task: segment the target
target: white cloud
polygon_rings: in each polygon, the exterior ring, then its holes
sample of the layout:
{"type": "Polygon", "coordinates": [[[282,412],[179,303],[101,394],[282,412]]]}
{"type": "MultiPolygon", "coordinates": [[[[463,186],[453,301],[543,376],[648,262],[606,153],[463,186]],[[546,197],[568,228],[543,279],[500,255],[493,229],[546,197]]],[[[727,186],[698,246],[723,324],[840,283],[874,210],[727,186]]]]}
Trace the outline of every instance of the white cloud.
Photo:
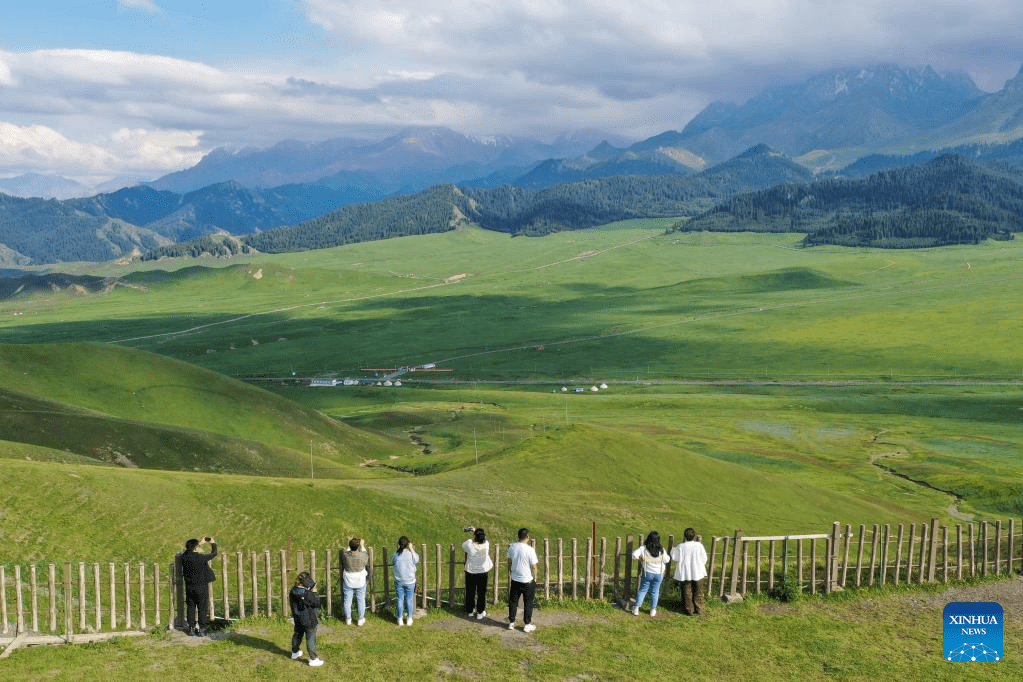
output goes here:
{"type": "Polygon", "coordinates": [[[118,6],[125,9],[136,10],[142,10],[151,13],[160,13],[164,10],[151,0],[117,0],[118,6]]]}
{"type": "Polygon", "coordinates": [[[195,131],[152,131],[140,129],[122,129],[116,131],[106,139],[90,143],[70,139],[52,128],[41,125],[22,126],[0,121],[0,172],[10,175],[30,171],[46,171],[59,170],[63,175],[79,177],[111,177],[128,171],[152,174],[161,174],[198,163],[203,153],[197,149],[199,136],[195,131]]]}

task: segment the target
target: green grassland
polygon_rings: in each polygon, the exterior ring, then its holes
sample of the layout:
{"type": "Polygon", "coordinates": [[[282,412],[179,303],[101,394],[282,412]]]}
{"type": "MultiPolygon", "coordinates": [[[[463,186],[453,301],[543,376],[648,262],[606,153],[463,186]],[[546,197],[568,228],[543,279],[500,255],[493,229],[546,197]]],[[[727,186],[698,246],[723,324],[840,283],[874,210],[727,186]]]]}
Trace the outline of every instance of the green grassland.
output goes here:
{"type": "Polygon", "coordinates": [[[94,549],[69,528],[78,520],[99,518],[117,556],[169,552],[197,528],[213,529],[234,546],[275,547],[289,539],[314,544],[358,533],[383,543],[402,533],[441,540],[465,523],[486,523],[500,538],[524,523],[546,536],[583,536],[593,521],[608,536],[658,527],[677,534],[688,524],[708,533],[815,532],[835,521],[862,523],[923,519],[1001,518],[1023,512],[1018,339],[1019,266],[1023,247],[1014,242],[914,251],[796,248],[794,235],[663,234],[670,221],[633,221],[539,239],[515,238],[474,229],[292,254],[151,264],[68,266],[76,274],[108,278],[98,294],[64,290],[11,295],[0,304],[0,435],[6,507],[22,511],[0,517],[0,535],[38,538],[18,547],[15,558],[75,558],[94,549]],[[401,387],[309,388],[310,376],[363,376],[362,369],[430,363],[452,372],[406,374],[401,387]],[[610,388],[581,394],[560,390],[603,382],[610,388]],[[111,481],[126,489],[156,492],[118,496],[111,481]],[[33,489],[53,479],[45,497],[33,489]]]}

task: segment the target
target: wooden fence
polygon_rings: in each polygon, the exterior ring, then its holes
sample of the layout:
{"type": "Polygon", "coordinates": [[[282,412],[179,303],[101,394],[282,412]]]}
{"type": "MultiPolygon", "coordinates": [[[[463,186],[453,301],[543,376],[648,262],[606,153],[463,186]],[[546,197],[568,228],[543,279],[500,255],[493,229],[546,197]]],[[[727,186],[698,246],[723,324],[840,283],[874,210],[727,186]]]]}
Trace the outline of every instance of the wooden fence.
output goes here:
{"type": "MultiPolygon", "coordinates": [[[[840,526],[837,522],[827,533],[748,537],[741,534],[711,537],[706,594],[724,597],[767,592],[786,577],[795,576],[803,593],[829,593],[839,588],[942,582],[1023,570],[1023,543],[1013,518],[1006,525],[1000,521],[940,526],[937,520],[918,524],[840,526]]],[[[85,563],[0,565],[0,646],[7,646],[17,637],[34,637],[37,641],[86,641],[103,633],[140,634],[153,627],[183,626],[184,598],[178,566],[173,561],[162,566],[158,563],[85,563]]],[[[212,564],[217,578],[210,589],[210,618],[231,620],[251,616],[289,616],[287,596],[296,574],[307,569],[318,582],[326,614],[341,616],[340,547],[325,550],[221,552],[212,564]]],[[[624,537],[545,540],[535,543],[539,559],[538,595],[547,600],[609,599],[625,604],[635,595],[639,573],[631,552],[641,544],[644,533],[624,537]]],[[[464,556],[458,544],[415,545],[420,556],[417,607],[459,609],[464,600],[464,556]]],[[[376,612],[388,608],[393,598],[389,547],[370,548],[367,609],[376,612]]],[[[507,544],[491,544],[494,566],[488,585],[491,603],[505,603],[509,583],[504,558],[507,544]]],[[[669,536],[665,545],[670,552],[675,537],[669,536]]]]}

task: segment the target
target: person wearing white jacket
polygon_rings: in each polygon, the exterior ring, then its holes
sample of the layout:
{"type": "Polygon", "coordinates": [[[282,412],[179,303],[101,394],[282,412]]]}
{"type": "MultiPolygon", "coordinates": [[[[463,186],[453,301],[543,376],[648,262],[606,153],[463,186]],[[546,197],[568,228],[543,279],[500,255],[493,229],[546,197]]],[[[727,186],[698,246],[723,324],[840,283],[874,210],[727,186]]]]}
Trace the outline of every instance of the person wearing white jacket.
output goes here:
{"type": "Polygon", "coordinates": [[[677,563],[673,579],[679,582],[681,587],[683,612],[687,615],[697,615],[701,613],[702,599],[700,589],[700,581],[707,576],[706,564],[708,559],[706,551],[702,543],[696,540],[696,531],[692,528],[686,528],[684,532],[685,542],[675,546],[671,552],[671,559],[677,563]]]}
{"type": "Polygon", "coordinates": [[[465,553],[465,608],[470,617],[475,616],[477,620],[482,620],[486,615],[486,596],[489,572],[494,565],[489,553],[491,549],[483,528],[472,528],[473,538],[468,539],[462,544],[462,548],[465,553]]]}

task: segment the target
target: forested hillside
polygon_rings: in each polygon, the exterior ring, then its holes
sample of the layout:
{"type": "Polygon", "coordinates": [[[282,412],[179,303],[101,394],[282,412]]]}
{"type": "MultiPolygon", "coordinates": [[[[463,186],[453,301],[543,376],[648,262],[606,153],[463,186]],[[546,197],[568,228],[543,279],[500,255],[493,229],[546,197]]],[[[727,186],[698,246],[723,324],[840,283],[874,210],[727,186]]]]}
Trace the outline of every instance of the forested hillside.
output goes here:
{"type": "Polygon", "coordinates": [[[978,164],[958,155],[945,155],[924,164],[879,172],[862,179],[830,179],[807,184],[787,184],[734,196],[696,219],[676,225],[679,230],[806,232],[805,245],[834,244],[900,248],[979,242],[989,238],[1008,239],[1023,226],[1023,172],[1010,166],[978,164]]]}
{"type": "Polygon", "coordinates": [[[246,236],[237,243],[218,237],[160,248],[145,255],[147,259],[181,255],[236,253],[247,248],[269,253],[322,248],[363,241],[446,231],[468,221],[486,229],[517,235],[537,236],[565,230],[582,229],[629,218],[695,216],[732,194],[785,182],[808,181],[813,176],[804,167],[761,145],[723,164],[692,176],[620,176],[569,183],[545,189],[533,189],[506,185],[492,189],[460,188],[450,185],[437,186],[415,195],[394,197],[372,203],[352,205],[293,227],[280,228],[246,236]]]}

